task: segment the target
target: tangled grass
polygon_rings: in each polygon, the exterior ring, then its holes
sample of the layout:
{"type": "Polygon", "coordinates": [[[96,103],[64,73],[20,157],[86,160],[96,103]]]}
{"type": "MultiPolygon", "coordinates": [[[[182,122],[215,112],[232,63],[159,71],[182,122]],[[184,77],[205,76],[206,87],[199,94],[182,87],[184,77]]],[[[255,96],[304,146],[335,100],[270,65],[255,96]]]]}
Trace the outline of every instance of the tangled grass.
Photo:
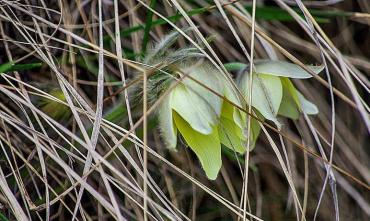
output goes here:
{"type": "MultiPolygon", "coordinates": [[[[0,0],[0,33],[1,39],[0,80],[0,220],[256,220],[368,220],[370,216],[369,134],[370,130],[369,106],[370,42],[370,1],[326,0],[321,1],[277,0],[270,1],[222,0],[165,0],[161,1],[123,0],[28,1],[0,0]],[[232,84],[237,71],[225,68],[227,64],[238,62],[249,65],[248,74],[252,74],[254,61],[261,59],[288,61],[310,72],[304,64],[321,65],[325,67],[322,73],[304,81],[293,79],[293,85],[318,107],[318,115],[300,114],[297,120],[279,117],[280,129],[271,121],[261,122],[261,133],[252,151],[241,154],[229,148],[222,147],[222,166],[216,180],[208,180],[198,159],[188,146],[186,140],[178,136],[177,151],[167,149],[155,114],[165,97],[162,88],[153,84],[151,76],[155,73],[168,71],[168,63],[164,64],[161,56],[151,57],[157,43],[162,42],[162,47],[174,54],[163,40],[170,32],[181,35],[170,44],[181,51],[174,59],[187,60],[191,57],[199,57],[211,64],[232,84]]],[[[254,116],[251,104],[237,107],[250,118],[254,116]]],[[[186,72],[177,82],[182,83],[188,76],[186,72]]],[[[202,89],[213,92],[204,84],[202,89]]],[[[154,79],[160,83],[167,78],[154,79]]]]}

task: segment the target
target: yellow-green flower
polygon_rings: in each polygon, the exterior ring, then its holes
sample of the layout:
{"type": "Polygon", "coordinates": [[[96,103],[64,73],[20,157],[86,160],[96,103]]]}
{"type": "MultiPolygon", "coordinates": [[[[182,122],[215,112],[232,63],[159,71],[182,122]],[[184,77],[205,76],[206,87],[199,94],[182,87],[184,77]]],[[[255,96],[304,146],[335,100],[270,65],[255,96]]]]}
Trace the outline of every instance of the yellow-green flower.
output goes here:
{"type": "Polygon", "coordinates": [[[149,100],[155,102],[160,96],[165,96],[158,108],[157,113],[161,134],[165,143],[168,148],[173,149],[177,147],[179,134],[184,139],[186,143],[194,152],[197,156],[206,174],[209,179],[215,179],[222,165],[221,154],[221,144],[239,153],[244,153],[246,149],[244,131],[246,121],[245,114],[241,112],[232,105],[224,100],[220,95],[225,97],[234,104],[242,106],[236,91],[235,86],[227,77],[208,61],[205,61],[204,57],[197,48],[183,48],[175,51],[171,47],[176,41],[179,35],[178,33],[170,33],[150,51],[143,60],[144,63],[153,66],[160,66],[161,71],[157,71],[148,78],[148,82],[149,100]],[[192,78],[190,78],[183,75],[188,75],[192,78]],[[176,82],[181,78],[181,82],[176,82]]]}
{"type": "MultiPolygon", "coordinates": [[[[280,124],[277,117],[279,115],[295,119],[299,117],[299,112],[303,112],[307,114],[317,114],[318,110],[316,106],[305,98],[293,85],[289,78],[304,79],[313,77],[309,73],[299,66],[294,64],[282,61],[262,60],[257,60],[255,63],[255,73],[253,73],[252,100],[252,105],[264,118],[273,121],[280,128],[280,124]]],[[[238,85],[246,100],[248,101],[249,93],[249,67],[248,70],[240,73],[237,79],[238,85]]],[[[306,66],[317,74],[323,70],[323,66],[306,66]]]]}
{"type": "MultiPolygon", "coordinates": [[[[148,78],[148,91],[152,93],[149,97],[150,100],[156,100],[161,96],[165,96],[158,108],[157,114],[162,137],[167,147],[171,149],[176,149],[179,135],[183,137],[186,143],[196,154],[208,178],[215,179],[222,165],[221,154],[221,146],[223,145],[239,153],[243,153],[253,148],[260,132],[259,121],[251,119],[250,146],[246,145],[247,141],[246,132],[247,118],[245,113],[239,110],[236,106],[246,108],[246,104],[239,99],[248,100],[249,72],[243,72],[239,75],[237,81],[239,89],[242,93],[240,98],[234,84],[229,81],[230,77],[220,71],[210,63],[204,60],[202,55],[194,48],[186,48],[172,51],[171,47],[178,37],[177,33],[172,33],[167,36],[144,58],[144,62],[152,66],[160,65],[161,71],[156,72],[148,78]]],[[[308,73],[298,66],[290,63],[278,61],[261,60],[254,63],[256,71],[253,75],[252,104],[259,118],[271,120],[279,127],[278,115],[285,116],[296,119],[300,111],[310,114],[316,114],[318,111],[315,105],[306,100],[294,87],[288,78],[297,78],[302,79],[312,77],[308,73]]],[[[317,73],[321,71],[323,67],[310,67],[317,73]]],[[[240,67],[245,69],[246,65],[242,63],[240,67]]]]}
{"type": "Polygon", "coordinates": [[[243,130],[245,126],[245,116],[241,112],[217,95],[225,96],[227,99],[240,106],[240,102],[228,81],[217,69],[207,62],[201,61],[192,65],[186,64],[178,64],[177,68],[181,70],[181,73],[187,74],[209,88],[207,88],[190,78],[185,77],[183,81],[176,85],[165,97],[158,110],[159,125],[161,129],[163,138],[169,148],[176,148],[177,144],[177,136],[179,132],[188,145],[195,153],[199,159],[208,178],[215,179],[222,165],[221,154],[221,144],[222,144],[240,153],[245,151],[243,130]]]}

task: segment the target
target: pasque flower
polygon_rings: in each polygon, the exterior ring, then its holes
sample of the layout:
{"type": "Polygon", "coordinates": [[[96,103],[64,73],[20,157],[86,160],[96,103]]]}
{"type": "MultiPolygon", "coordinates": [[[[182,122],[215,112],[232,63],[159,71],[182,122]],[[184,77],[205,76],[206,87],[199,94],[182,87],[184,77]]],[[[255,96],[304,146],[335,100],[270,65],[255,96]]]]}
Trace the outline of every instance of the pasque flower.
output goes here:
{"type": "Polygon", "coordinates": [[[168,148],[175,149],[178,142],[178,135],[180,134],[187,144],[194,152],[197,156],[206,174],[209,179],[215,179],[222,165],[221,154],[221,144],[239,153],[244,153],[246,149],[244,131],[246,119],[245,114],[233,106],[233,104],[241,106],[241,102],[237,94],[235,86],[226,75],[204,59],[199,53],[197,49],[189,48],[173,51],[168,46],[176,36],[174,35],[162,40],[168,43],[161,42],[152,50],[155,54],[149,54],[145,61],[149,64],[153,65],[161,62],[166,65],[161,67],[161,71],[150,76],[148,80],[149,91],[156,93],[150,97],[155,98],[161,96],[165,96],[158,108],[157,113],[161,134],[168,148]],[[219,96],[223,96],[232,103],[229,103],[219,96]],[[179,78],[183,78],[181,82],[177,82],[179,78]],[[166,93],[162,93],[167,90],[171,90],[166,93]]]}
{"type": "MultiPolygon", "coordinates": [[[[245,108],[248,97],[249,74],[245,64],[238,64],[241,69],[237,79],[238,89],[228,74],[223,72],[207,61],[203,57],[196,48],[187,48],[176,50],[170,49],[178,37],[178,33],[172,33],[162,40],[144,59],[144,63],[154,66],[159,66],[160,70],[149,76],[148,81],[149,100],[156,101],[160,96],[164,96],[157,110],[157,115],[162,137],[167,147],[171,149],[176,149],[180,135],[196,155],[209,179],[215,179],[222,165],[221,150],[222,145],[239,153],[243,153],[253,148],[260,132],[259,122],[252,118],[251,123],[250,142],[247,142],[246,128],[247,122],[246,114],[235,107],[237,106],[245,108]]],[[[276,116],[280,115],[296,119],[300,111],[310,114],[316,114],[318,111],[315,105],[306,100],[300,92],[295,89],[289,78],[297,78],[302,79],[312,77],[308,73],[298,66],[287,62],[264,60],[255,61],[255,73],[253,73],[252,106],[260,119],[272,120],[279,128],[281,126],[276,116]]],[[[312,70],[318,73],[323,68],[311,66],[312,70]]]]}
{"type": "MultiPolygon", "coordinates": [[[[310,115],[319,113],[317,107],[306,99],[294,86],[289,78],[301,79],[305,79],[313,77],[309,73],[299,66],[295,64],[283,61],[261,60],[256,60],[254,64],[255,70],[253,74],[252,85],[252,105],[264,119],[273,121],[279,128],[281,125],[277,117],[279,115],[293,119],[297,119],[299,115],[299,111],[310,115]]],[[[250,77],[248,65],[239,65],[242,69],[238,75],[237,79],[237,83],[246,100],[248,101],[249,95],[249,79],[250,77]]],[[[306,66],[317,74],[323,70],[324,66],[306,66]]]]}
{"type": "Polygon", "coordinates": [[[182,73],[189,74],[191,78],[185,77],[183,81],[179,83],[167,94],[158,111],[159,124],[165,141],[169,148],[176,148],[177,142],[177,135],[179,132],[188,145],[195,153],[199,159],[207,175],[211,179],[215,179],[222,164],[221,157],[221,144],[222,144],[240,153],[245,151],[243,130],[245,126],[245,116],[231,104],[223,100],[219,95],[223,95],[234,104],[241,105],[239,99],[235,96],[230,84],[226,83],[227,79],[223,79],[222,73],[207,62],[202,61],[192,65],[179,64],[182,73]],[[190,78],[196,79],[204,85],[201,85],[190,78]]]}

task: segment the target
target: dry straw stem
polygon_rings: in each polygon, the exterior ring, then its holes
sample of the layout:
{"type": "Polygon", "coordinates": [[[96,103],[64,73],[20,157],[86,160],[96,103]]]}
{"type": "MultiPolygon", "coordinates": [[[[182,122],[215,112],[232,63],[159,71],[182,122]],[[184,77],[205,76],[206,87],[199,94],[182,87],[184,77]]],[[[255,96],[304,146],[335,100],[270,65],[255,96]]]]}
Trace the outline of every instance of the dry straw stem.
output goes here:
{"type": "MultiPolygon", "coordinates": [[[[102,111],[121,103],[115,96],[125,91],[124,102],[129,105],[130,97],[126,96],[128,88],[143,82],[154,73],[162,70],[163,63],[151,66],[123,58],[120,44],[140,47],[139,43],[132,44],[130,39],[120,39],[119,33],[129,16],[140,22],[140,14],[147,11],[145,2],[139,3],[122,14],[118,14],[119,7],[126,6],[128,2],[115,0],[111,7],[107,1],[77,2],[61,1],[61,12],[47,8],[48,1],[40,2],[41,7],[3,0],[0,17],[4,28],[1,33],[9,52],[17,56],[16,61],[27,62],[28,58],[35,58],[43,61],[48,66],[68,100],[63,101],[40,89],[38,84],[6,74],[0,75],[6,83],[0,84],[0,91],[11,104],[0,103],[1,132],[0,136],[2,152],[10,152],[0,170],[1,204],[5,195],[10,206],[8,211],[21,211],[14,218],[25,220],[38,216],[40,220],[62,218],[64,214],[73,216],[79,208],[81,215],[75,218],[79,220],[89,220],[97,218],[129,219],[171,220],[212,219],[212,211],[202,215],[199,208],[216,202],[223,206],[217,211],[221,217],[257,220],[263,220],[266,216],[265,207],[275,203],[265,201],[265,190],[258,189],[261,182],[268,187],[268,178],[263,171],[249,170],[254,179],[243,180],[231,159],[225,160],[221,179],[211,183],[201,178],[195,179],[201,169],[194,164],[189,174],[182,163],[189,164],[192,159],[160,149],[160,141],[152,142],[149,116],[173,88],[169,88],[152,106],[145,106],[139,116],[125,113],[124,119],[131,121],[128,130],[105,119],[101,116],[102,111]],[[77,57],[84,52],[98,55],[98,82],[89,81],[78,75],[80,68],[71,60],[73,76],[69,75],[69,64],[57,65],[53,57],[62,52],[64,57],[77,57]],[[69,107],[74,113],[67,123],[62,123],[42,112],[28,96],[43,98],[69,107]],[[248,198],[257,204],[255,213],[253,203],[248,213],[246,204],[241,208],[237,198],[247,196],[242,194],[240,186],[248,184],[248,198]],[[109,70],[103,75],[116,77],[122,81],[122,86],[115,91],[109,87],[115,84],[101,78],[103,69],[109,70]],[[167,186],[172,184],[170,198],[162,185],[163,173],[151,168],[158,166],[165,169],[167,186]],[[113,44],[103,46],[98,40],[103,38],[98,26],[113,37],[113,44]],[[13,27],[24,36],[24,42],[14,40],[9,27],[13,27]],[[143,76],[129,81],[125,71],[126,67],[143,76]],[[96,11],[102,9],[105,16],[114,14],[108,11],[115,6],[114,18],[105,20],[96,11]],[[144,162],[133,157],[141,150],[148,154],[144,162]],[[134,131],[144,125],[144,138],[140,140],[134,131]],[[78,200],[78,191],[85,189],[87,200],[78,200]],[[15,17],[19,14],[30,16],[32,21],[23,21],[15,17]],[[53,16],[71,15],[71,19],[55,20],[53,16]],[[78,165],[87,168],[83,174],[70,165],[78,165]],[[85,92],[100,96],[96,101],[91,101],[85,92]],[[125,140],[136,145],[137,149],[126,148],[125,140]],[[13,175],[17,190],[9,185],[13,175]],[[86,201],[94,201],[99,204],[96,208],[86,201]],[[10,50],[13,46],[27,55],[10,50]],[[24,178],[20,171],[27,171],[28,178],[24,178]],[[196,202],[190,206],[181,202],[191,202],[196,202]],[[147,185],[147,191],[143,187],[143,179],[147,185]],[[183,187],[192,185],[191,191],[183,187]],[[87,133],[94,129],[92,137],[87,133]],[[80,20],[85,24],[75,24],[80,20]],[[103,97],[103,91],[109,92],[103,97]],[[82,87],[80,83],[89,84],[82,87]],[[91,163],[87,158],[91,155],[91,163]],[[74,34],[81,31],[82,35],[74,34]]],[[[250,109],[236,105],[185,73],[179,73],[183,78],[178,79],[174,87],[188,77],[262,124],[268,141],[260,140],[261,144],[270,144],[273,149],[265,150],[262,146],[247,158],[252,168],[260,160],[270,161],[277,169],[269,174],[280,173],[288,180],[289,186],[281,188],[283,192],[289,189],[302,193],[302,198],[286,199],[287,203],[302,204],[301,220],[308,218],[313,212],[309,205],[315,200],[310,197],[322,188],[311,184],[319,180],[322,172],[325,177],[325,170],[318,170],[318,175],[311,171],[314,166],[329,165],[338,172],[337,181],[346,193],[341,196],[340,206],[354,208],[344,202],[354,202],[347,195],[354,199],[364,212],[368,211],[368,205],[362,193],[369,190],[369,184],[352,174],[358,172],[367,182],[368,172],[357,155],[359,147],[358,135],[338,137],[351,130],[338,115],[336,121],[338,131],[336,139],[338,150],[332,162],[313,151],[310,132],[304,124],[296,124],[298,132],[285,128],[281,131],[257,118],[250,109]],[[286,153],[281,154],[271,135],[280,135],[286,142],[286,153]],[[292,150],[293,146],[299,148],[304,155],[304,169],[298,167],[294,157],[300,156],[292,150]],[[347,182],[340,174],[349,178],[360,186],[347,182]],[[303,169],[305,177],[302,184],[300,176],[303,169]],[[316,160],[309,164],[308,154],[316,160]]],[[[199,46],[191,36],[206,42],[205,36],[213,31],[232,29],[232,33],[220,37],[216,42],[224,42],[219,48],[230,47],[227,52],[212,49],[211,44],[206,44],[208,51],[201,51],[224,73],[222,64],[225,60],[232,61],[232,56],[248,61],[247,47],[243,43],[249,44],[250,28],[254,23],[241,8],[244,1],[221,2],[216,0],[215,5],[204,4],[209,11],[216,9],[221,11],[189,17],[186,13],[188,2],[172,0],[172,7],[185,17],[182,22],[196,28],[194,33],[181,33],[193,44],[199,46]],[[223,17],[224,24],[212,25],[216,14],[223,17]],[[228,42],[232,37],[236,38],[240,48],[232,48],[228,42]],[[229,21],[230,14],[234,20],[229,21]]],[[[368,91],[368,84],[351,65],[367,70],[369,64],[365,59],[342,55],[334,46],[335,41],[327,37],[304,7],[303,8],[320,36],[321,43],[326,49],[322,51],[345,85],[351,87],[353,101],[337,89],[333,89],[336,95],[352,108],[367,108],[350,81],[352,74],[364,89],[368,91]],[[338,67],[335,61],[340,61],[338,67]]],[[[304,65],[289,52],[289,41],[279,44],[257,26],[255,31],[257,39],[265,39],[265,45],[261,48],[261,41],[248,45],[256,55],[274,54],[262,52],[270,44],[289,59],[305,69],[304,65]]],[[[330,128],[330,123],[325,114],[331,107],[318,97],[317,104],[322,112],[311,125],[324,145],[330,145],[330,141],[326,140],[326,133],[330,128]]],[[[297,81],[297,86],[304,94],[316,96],[320,91],[309,92],[310,86],[297,81]]],[[[50,82],[50,78],[30,72],[33,82],[50,82]]],[[[167,31],[163,25],[149,32],[155,39],[167,31]]],[[[178,23],[168,23],[173,29],[184,30],[178,23]]],[[[318,81],[328,88],[333,87],[319,76],[318,81]]],[[[312,47],[311,53],[317,52],[316,46],[308,42],[307,47],[312,47]]],[[[155,16],[165,18],[159,12],[164,10],[155,10],[155,16]]],[[[144,85],[144,97],[149,92],[144,85]]],[[[331,214],[326,210],[320,214],[331,214]]],[[[44,67],[39,71],[48,72],[44,67]]],[[[276,187],[281,182],[277,178],[276,187]]],[[[291,16],[300,24],[298,18],[291,16]]],[[[282,28],[278,34],[287,29],[282,28]]],[[[300,211],[297,205],[296,212],[300,211]]]]}

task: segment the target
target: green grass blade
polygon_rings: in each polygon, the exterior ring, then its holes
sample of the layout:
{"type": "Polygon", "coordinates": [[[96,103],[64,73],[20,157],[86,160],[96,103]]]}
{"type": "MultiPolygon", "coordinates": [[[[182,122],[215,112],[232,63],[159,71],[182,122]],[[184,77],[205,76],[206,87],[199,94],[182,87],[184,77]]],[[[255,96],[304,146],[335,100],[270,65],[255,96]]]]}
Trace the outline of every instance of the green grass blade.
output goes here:
{"type": "MultiPolygon", "coordinates": [[[[152,25],[153,17],[153,11],[149,10],[148,9],[147,15],[146,22],[144,30],[143,42],[142,49],[142,54],[144,54],[146,53],[147,45],[149,40],[149,36],[152,25]]],[[[151,0],[150,4],[150,8],[154,9],[156,4],[156,0],[151,0]]]]}
{"type": "Polygon", "coordinates": [[[4,73],[12,71],[22,71],[29,70],[37,68],[40,68],[42,65],[42,63],[32,63],[20,64],[16,64],[13,62],[8,62],[0,65],[0,73],[4,73]]]}
{"type": "MultiPolygon", "coordinates": [[[[279,7],[273,6],[262,6],[256,8],[256,18],[259,19],[267,20],[284,21],[295,21],[295,20],[288,12],[284,10],[279,7]]],[[[330,18],[341,17],[347,17],[352,16],[353,12],[346,12],[338,10],[337,11],[329,10],[310,9],[309,11],[318,23],[328,23],[330,18]]],[[[303,17],[303,14],[300,9],[295,7],[293,10],[303,17]]],[[[247,6],[245,7],[247,11],[252,12],[252,6],[247,6]]]]}
{"type": "Polygon", "coordinates": [[[3,215],[0,211],[0,221],[9,221],[9,219],[7,219],[5,215],[3,215]]]}
{"type": "Polygon", "coordinates": [[[9,71],[22,71],[29,70],[37,68],[40,68],[42,65],[42,63],[40,62],[36,63],[32,63],[22,64],[16,64],[11,67],[9,71]]]}
{"type": "Polygon", "coordinates": [[[9,71],[14,64],[13,62],[6,62],[8,63],[1,64],[0,67],[0,73],[4,73],[9,71]]]}

